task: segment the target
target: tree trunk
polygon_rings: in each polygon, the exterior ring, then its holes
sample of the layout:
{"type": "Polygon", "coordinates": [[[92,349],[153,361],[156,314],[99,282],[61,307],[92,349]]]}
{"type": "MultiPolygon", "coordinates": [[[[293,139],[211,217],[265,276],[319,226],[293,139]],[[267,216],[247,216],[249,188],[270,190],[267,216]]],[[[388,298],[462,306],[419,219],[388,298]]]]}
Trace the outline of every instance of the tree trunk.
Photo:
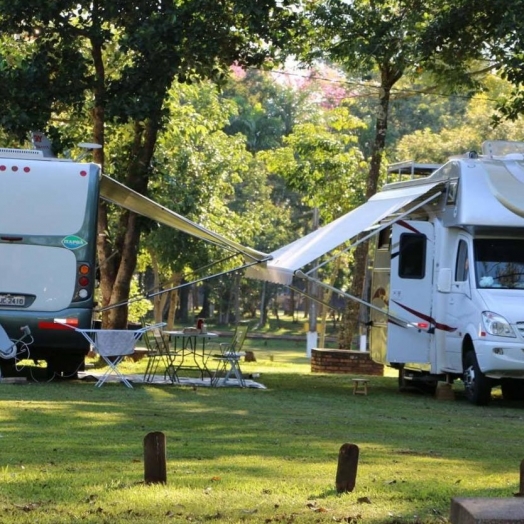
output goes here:
{"type": "MultiPolygon", "coordinates": [[[[136,266],[140,235],[140,225],[135,214],[127,211],[120,212],[118,227],[113,238],[109,237],[110,233],[108,207],[105,202],[100,202],[98,214],[98,228],[97,249],[100,272],[100,288],[103,308],[107,308],[102,313],[102,324],[104,328],[127,328],[128,301],[131,281],[136,266]]],[[[171,82],[166,76],[165,92],[156,91],[157,107],[151,110],[149,119],[135,121],[133,141],[129,150],[129,162],[125,167],[125,184],[141,194],[147,195],[150,167],[161,121],[161,110],[165,94],[171,82]]],[[[104,131],[106,115],[105,109],[106,89],[105,71],[102,47],[97,39],[91,39],[91,53],[95,72],[94,101],[92,115],[94,141],[102,146],[106,145],[104,131]]],[[[94,161],[104,167],[105,156],[103,148],[94,150],[94,161]]]]}
{"type": "MultiPolygon", "coordinates": [[[[189,310],[189,301],[190,291],[189,286],[185,285],[177,290],[178,298],[178,307],[176,317],[177,320],[184,324],[191,323],[192,325],[194,319],[192,314],[190,319],[189,310]]],[[[179,284],[187,284],[187,282],[183,277],[179,284]]]]}
{"type": "MultiPolygon", "coordinates": [[[[204,281],[202,284],[202,306],[198,316],[205,319],[209,319],[211,310],[210,299],[211,290],[210,286],[208,282],[204,281]]],[[[197,286],[194,286],[195,290],[199,290],[197,286]]],[[[195,294],[198,299],[198,293],[195,293],[195,294]]]]}
{"type": "Polygon", "coordinates": [[[169,296],[169,300],[168,305],[169,303],[167,319],[166,320],[167,330],[173,330],[174,326],[177,307],[179,303],[179,294],[178,290],[173,290],[167,294],[165,294],[169,296]]]}
{"type": "MultiPolygon", "coordinates": [[[[141,228],[137,216],[133,213],[126,211],[120,212],[119,225],[113,238],[108,238],[109,225],[108,206],[102,202],[99,208],[99,235],[97,244],[101,278],[102,307],[106,308],[102,315],[102,324],[104,328],[113,329],[123,329],[127,327],[128,302],[131,281],[136,265],[138,254],[141,228]]],[[[145,122],[137,122],[134,127],[134,142],[130,156],[132,159],[127,167],[126,185],[141,194],[146,195],[149,176],[149,167],[154,151],[154,147],[158,130],[158,124],[151,121],[145,122]]]]}
{"type": "MultiPolygon", "coordinates": [[[[376,133],[372,148],[370,167],[366,185],[366,201],[376,193],[381,170],[382,157],[385,149],[391,88],[402,77],[402,71],[388,66],[382,66],[381,71],[381,86],[376,121],[376,133]]],[[[360,321],[360,304],[353,300],[349,299],[344,313],[344,317],[339,334],[339,347],[350,349],[354,338],[358,333],[360,321]]],[[[367,265],[368,242],[363,242],[354,250],[354,264],[352,272],[352,279],[350,294],[359,298],[363,296],[367,265]]]]}
{"type": "Polygon", "coordinates": [[[263,281],[261,285],[262,287],[261,293],[260,308],[260,316],[259,327],[261,328],[265,326],[267,322],[267,313],[266,300],[267,282],[263,281]]]}
{"type": "Polygon", "coordinates": [[[242,317],[240,309],[240,290],[241,276],[238,272],[233,275],[234,300],[234,308],[235,324],[239,323],[242,317]]]}

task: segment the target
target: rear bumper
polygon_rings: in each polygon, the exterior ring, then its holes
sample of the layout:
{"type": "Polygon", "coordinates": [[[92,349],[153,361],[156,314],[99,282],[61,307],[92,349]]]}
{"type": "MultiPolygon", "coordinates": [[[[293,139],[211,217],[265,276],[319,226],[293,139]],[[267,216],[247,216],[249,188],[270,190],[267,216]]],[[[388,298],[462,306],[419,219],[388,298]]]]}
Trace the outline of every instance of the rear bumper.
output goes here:
{"type": "Polygon", "coordinates": [[[68,327],[54,321],[57,319],[75,319],[79,328],[91,328],[92,316],[92,309],[70,308],[56,312],[32,312],[20,310],[0,310],[0,323],[12,339],[20,338],[20,327],[28,326],[35,341],[31,346],[31,354],[39,357],[65,352],[80,352],[85,354],[89,349],[89,345],[85,337],[68,327]]]}

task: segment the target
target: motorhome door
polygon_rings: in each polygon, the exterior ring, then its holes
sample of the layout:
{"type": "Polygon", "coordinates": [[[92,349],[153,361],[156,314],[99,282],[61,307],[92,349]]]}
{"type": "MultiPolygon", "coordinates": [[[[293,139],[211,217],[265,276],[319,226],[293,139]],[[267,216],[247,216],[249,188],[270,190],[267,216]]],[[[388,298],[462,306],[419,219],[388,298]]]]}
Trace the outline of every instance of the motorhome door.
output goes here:
{"type": "Polygon", "coordinates": [[[387,360],[391,363],[429,363],[430,359],[431,330],[434,326],[431,313],[433,282],[434,228],[431,223],[424,221],[406,221],[395,222],[392,229],[389,313],[409,322],[411,326],[407,327],[401,322],[396,322],[391,317],[388,325],[387,348],[387,360]]]}

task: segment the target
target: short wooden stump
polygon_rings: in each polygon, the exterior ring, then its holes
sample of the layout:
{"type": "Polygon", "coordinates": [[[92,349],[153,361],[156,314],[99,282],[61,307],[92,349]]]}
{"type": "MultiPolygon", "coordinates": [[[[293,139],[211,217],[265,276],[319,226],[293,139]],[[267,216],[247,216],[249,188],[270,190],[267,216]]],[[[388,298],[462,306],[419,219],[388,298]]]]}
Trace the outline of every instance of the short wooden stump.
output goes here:
{"type": "Polygon", "coordinates": [[[352,379],[353,385],[353,395],[357,395],[358,394],[363,395],[367,395],[369,379],[361,378],[354,378],[356,379],[352,379]]]}

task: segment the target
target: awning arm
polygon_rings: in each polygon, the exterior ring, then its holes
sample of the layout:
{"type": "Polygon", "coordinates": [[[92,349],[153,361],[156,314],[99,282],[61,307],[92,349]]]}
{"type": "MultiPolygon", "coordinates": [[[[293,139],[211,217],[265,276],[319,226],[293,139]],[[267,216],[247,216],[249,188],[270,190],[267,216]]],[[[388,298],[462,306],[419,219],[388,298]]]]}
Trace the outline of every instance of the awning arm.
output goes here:
{"type": "MultiPolygon", "coordinates": [[[[348,246],[341,251],[335,254],[320,264],[304,273],[304,275],[308,275],[316,271],[339,256],[352,249],[371,238],[397,221],[402,219],[414,211],[430,202],[442,194],[443,190],[432,195],[423,201],[404,212],[375,229],[354,243],[348,246]]],[[[299,269],[295,274],[298,273],[299,269]]],[[[354,297],[357,301],[356,297],[354,297]]]]}
{"type": "Polygon", "coordinates": [[[311,300],[321,305],[333,310],[340,310],[340,308],[326,302],[308,293],[308,292],[296,287],[291,285],[289,285],[285,286],[292,290],[297,292],[311,300]]]}
{"type": "Polygon", "coordinates": [[[365,306],[373,309],[386,316],[386,317],[402,327],[407,328],[414,328],[426,332],[431,330],[431,325],[427,328],[422,328],[414,323],[406,320],[401,317],[392,314],[366,301],[332,286],[317,279],[311,277],[299,270],[295,272],[295,276],[308,280],[337,294],[355,301],[365,306]]]}
{"type": "MultiPolygon", "coordinates": [[[[243,264],[243,265],[218,273],[200,278],[195,280],[178,285],[174,287],[148,294],[145,298],[152,298],[158,295],[168,292],[172,291],[204,281],[229,274],[233,272],[243,270],[254,265],[256,265],[265,261],[263,260],[243,264]]],[[[272,259],[269,256],[267,260],[272,259]]]]}
{"type": "Polygon", "coordinates": [[[103,312],[118,307],[124,306],[137,301],[145,299],[150,299],[154,297],[168,292],[173,291],[198,283],[214,278],[226,275],[233,272],[242,270],[254,265],[258,265],[261,261],[247,263],[242,265],[228,270],[203,277],[166,289],[152,293],[147,293],[146,295],[127,300],[116,304],[111,304],[102,308],[96,308],[95,312],[103,312]]]}

